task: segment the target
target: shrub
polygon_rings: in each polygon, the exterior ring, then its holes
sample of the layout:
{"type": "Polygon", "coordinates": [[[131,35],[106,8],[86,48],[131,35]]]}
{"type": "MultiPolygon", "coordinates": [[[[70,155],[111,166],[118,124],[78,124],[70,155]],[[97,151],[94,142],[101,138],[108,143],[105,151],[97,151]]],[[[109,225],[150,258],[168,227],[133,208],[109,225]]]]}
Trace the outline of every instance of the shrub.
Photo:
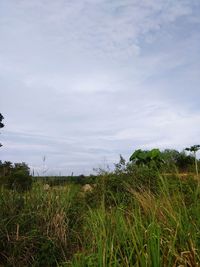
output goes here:
{"type": "Polygon", "coordinates": [[[99,205],[103,200],[107,207],[111,206],[124,205],[129,205],[131,200],[129,190],[130,188],[136,191],[145,191],[143,190],[149,191],[153,193],[158,193],[158,182],[159,174],[157,170],[148,166],[139,166],[132,164],[129,165],[127,165],[126,169],[122,171],[117,170],[117,172],[103,174],[98,177],[96,185],[92,192],[88,192],[86,195],[86,201],[89,205],[94,207],[99,205]]]}
{"type": "Polygon", "coordinates": [[[11,165],[5,176],[1,178],[1,184],[5,186],[6,188],[18,191],[19,192],[23,192],[27,190],[30,190],[32,185],[32,177],[30,176],[29,169],[28,165],[24,163],[16,163],[15,162],[14,167],[11,165]]]}
{"type": "Polygon", "coordinates": [[[31,176],[27,175],[25,171],[21,170],[16,170],[18,171],[14,171],[12,175],[11,175],[9,180],[10,184],[10,189],[13,189],[19,191],[17,192],[21,192],[26,191],[31,189],[32,181],[31,176]]]}

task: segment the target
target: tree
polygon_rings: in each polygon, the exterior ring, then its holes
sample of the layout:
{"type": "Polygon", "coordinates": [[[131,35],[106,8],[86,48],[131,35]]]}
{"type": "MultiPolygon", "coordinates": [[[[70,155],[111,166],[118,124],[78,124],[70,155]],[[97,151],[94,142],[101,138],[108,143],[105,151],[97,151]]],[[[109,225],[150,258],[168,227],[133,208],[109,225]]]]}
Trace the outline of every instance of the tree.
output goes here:
{"type": "Polygon", "coordinates": [[[14,168],[11,174],[10,179],[11,185],[10,183],[10,188],[18,191],[19,192],[23,192],[31,189],[32,182],[32,178],[30,175],[29,171],[29,167],[24,163],[17,163],[14,168]]]}
{"type": "Polygon", "coordinates": [[[11,162],[9,161],[5,161],[3,164],[1,161],[0,168],[0,176],[5,177],[10,175],[13,168],[13,166],[11,162]]]}
{"type": "Polygon", "coordinates": [[[185,150],[191,152],[193,154],[195,162],[195,166],[197,177],[198,175],[198,164],[196,154],[199,149],[200,151],[200,145],[194,145],[188,148],[185,148],[185,150]]]}
{"type": "MultiPolygon", "coordinates": [[[[0,112],[0,128],[3,128],[4,127],[4,123],[3,125],[2,121],[4,118],[2,114],[0,112]]],[[[1,142],[0,144],[0,148],[2,146],[1,142]]]]}
{"type": "Polygon", "coordinates": [[[153,149],[149,151],[148,150],[144,150],[138,149],[131,155],[130,160],[131,161],[138,165],[148,165],[160,167],[160,166],[164,161],[162,157],[162,155],[159,149],[153,149]]]}
{"type": "Polygon", "coordinates": [[[180,155],[179,151],[178,151],[174,149],[165,149],[162,153],[161,151],[163,158],[167,164],[176,164],[178,159],[180,155]]]}
{"type": "Polygon", "coordinates": [[[1,163],[0,168],[0,184],[4,186],[9,189],[19,191],[17,192],[22,192],[31,189],[32,182],[32,178],[30,174],[30,170],[27,164],[23,162],[22,163],[18,163],[12,164],[11,162],[7,161],[3,162],[5,163],[1,163]]]}
{"type": "Polygon", "coordinates": [[[188,172],[192,170],[193,168],[194,157],[191,155],[187,155],[184,150],[179,153],[179,157],[177,159],[176,164],[179,170],[179,171],[184,172],[188,172]]]}
{"type": "Polygon", "coordinates": [[[165,162],[165,171],[172,171],[176,170],[177,167],[180,172],[188,172],[192,168],[194,160],[194,157],[185,153],[185,151],[180,152],[176,150],[172,149],[166,149],[162,152],[162,156],[165,162]]]}

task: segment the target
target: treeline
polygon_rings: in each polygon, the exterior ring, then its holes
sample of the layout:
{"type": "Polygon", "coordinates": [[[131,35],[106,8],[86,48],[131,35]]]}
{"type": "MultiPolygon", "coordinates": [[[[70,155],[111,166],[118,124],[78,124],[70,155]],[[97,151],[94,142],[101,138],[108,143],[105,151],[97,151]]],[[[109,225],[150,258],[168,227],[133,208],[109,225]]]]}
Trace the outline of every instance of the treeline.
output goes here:
{"type": "MultiPolygon", "coordinates": [[[[192,173],[196,171],[197,173],[200,166],[200,160],[196,159],[196,155],[190,151],[189,155],[184,149],[182,152],[172,149],[166,149],[163,151],[158,150],[160,149],[144,150],[139,149],[134,151],[130,158],[128,162],[120,155],[120,159],[118,163],[114,164],[115,166],[114,172],[109,171],[115,175],[124,173],[125,174],[130,172],[130,170],[134,168],[134,166],[140,169],[144,167],[149,170],[151,174],[155,171],[162,174],[178,172],[181,173],[192,173]]],[[[70,183],[78,184],[82,185],[87,184],[92,184],[96,183],[99,175],[107,171],[99,169],[97,175],[83,176],[85,175],[72,176],[32,176],[30,173],[30,169],[26,163],[14,163],[14,164],[9,161],[1,162],[0,160],[0,185],[2,185],[9,189],[14,189],[18,191],[25,191],[30,189],[33,181],[40,181],[47,184],[51,186],[64,185],[70,183]]],[[[198,150],[200,146],[192,146],[194,147],[198,150]]]]}
{"type": "Polygon", "coordinates": [[[130,158],[131,162],[137,165],[146,165],[150,166],[155,167],[162,172],[172,172],[176,171],[181,172],[192,172],[196,171],[195,168],[195,162],[197,162],[197,165],[200,165],[200,161],[196,159],[196,153],[199,149],[199,145],[195,145],[191,147],[191,151],[189,147],[180,152],[174,149],[166,149],[162,151],[158,149],[147,150],[143,150],[139,149],[134,151],[130,158]],[[191,152],[187,153],[186,154],[186,150],[191,152]]]}

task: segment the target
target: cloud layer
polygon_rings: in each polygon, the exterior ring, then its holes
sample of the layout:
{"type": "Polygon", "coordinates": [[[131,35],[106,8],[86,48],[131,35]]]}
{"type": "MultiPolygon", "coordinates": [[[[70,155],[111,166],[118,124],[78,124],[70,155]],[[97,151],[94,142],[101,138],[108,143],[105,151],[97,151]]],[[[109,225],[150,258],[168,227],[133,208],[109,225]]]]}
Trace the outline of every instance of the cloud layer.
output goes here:
{"type": "Polygon", "coordinates": [[[200,93],[200,20],[199,16],[200,2],[195,0],[172,1],[160,0],[76,0],[70,1],[58,0],[10,1],[2,0],[0,4],[0,100],[1,112],[4,116],[5,127],[1,132],[1,141],[4,145],[0,151],[1,160],[24,161],[39,171],[43,167],[42,158],[45,154],[49,173],[55,174],[85,173],[90,173],[92,168],[106,163],[110,164],[117,160],[120,153],[127,158],[138,147],[146,148],[157,147],[161,148],[172,147],[179,149],[199,142],[200,130],[200,109],[199,105],[200,93]]]}

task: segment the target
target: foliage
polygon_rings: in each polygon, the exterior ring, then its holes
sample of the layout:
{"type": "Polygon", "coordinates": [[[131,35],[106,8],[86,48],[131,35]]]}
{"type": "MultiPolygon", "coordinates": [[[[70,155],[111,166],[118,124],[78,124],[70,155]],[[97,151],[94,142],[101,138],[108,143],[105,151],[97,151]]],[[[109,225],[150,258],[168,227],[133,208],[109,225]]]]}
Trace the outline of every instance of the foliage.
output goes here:
{"type": "MultiPolygon", "coordinates": [[[[0,128],[3,128],[4,127],[4,123],[3,125],[2,121],[4,118],[2,114],[0,112],[0,128]]],[[[2,146],[1,142],[0,144],[0,148],[2,146]]]]}
{"type": "MultiPolygon", "coordinates": [[[[183,172],[193,171],[194,169],[194,159],[195,159],[194,155],[187,155],[184,151],[180,152],[176,150],[172,149],[165,149],[164,151],[160,151],[157,149],[153,149],[149,151],[148,150],[144,150],[138,149],[131,155],[130,160],[134,164],[142,166],[147,165],[158,169],[162,172],[174,172],[178,170],[178,171],[183,172]]],[[[197,163],[198,166],[198,160],[196,163],[197,163]]]]}
{"type": "Polygon", "coordinates": [[[146,190],[156,194],[158,190],[158,184],[159,174],[156,169],[149,166],[139,166],[131,164],[130,163],[125,165],[124,160],[122,164],[121,157],[118,164],[116,164],[116,168],[114,172],[103,174],[105,173],[100,174],[97,180],[94,188],[92,192],[87,193],[86,198],[87,203],[92,207],[96,207],[100,205],[103,197],[106,207],[122,205],[125,206],[129,205],[130,201],[130,194],[129,189],[130,187],[136,191],[141,191],[146,190]]]}
{"type": "Polygon", "coordinates": [[[194,145],[188,148],[185,148],[186,151],[194,152],[194,153],[198,151],[199,149],[200,151],[200,145],[194,145]]]}
{"type": "Polygon", "coordinates": [[[80,236],[77,236],[77,232],[82,231],[81,222],[82,217],[81,214],[84,210],[84,202],[80,200],[78,195],[79,191],[79,187],[71,186],[65,187],[49,192],[43,191],[43,185],[35,183],[31,191],[22,194],[15,191],[11,191],[4,188],[1,189],[0,202],[1,222],[0,220],[0,261],[2,265],[9,266],[57,266],[57,263],[69,258],[79,245],[79,240],[80,236]]]}
{"type": "MultiPolygon", "coordinates": [[[[200,198],[195,179],[191,177],[184,180],[174,176],[158,177],[157,195],[148,190],[137,190],[133,183],[128,185],[127,203],[119,203],[118,194],[113,194],[112,202],[119,204],[108,206],[105,200],[105,196],[108,192],[106,187],[100,187],[103,183],[99,183],[98,190],[102,191],[99,201],[99,205],[94,207],[86,204],[87,193],[83,195],[79,185],[72,185],[50,188],[50,191],[45,191],[42,184],[34,183],[32,190],[23,194],[2,188],[0,192],[0,211],[1,215],[0,228],[0,262],[5,266],[61,266],[65,267],[90,266],[118,266],[198,266],[200,262],[200,221],[199,217],[200,207],[200,198]]],[[[111,183],[108,178],[100,177],[113,193],[120,189],[115,187],[115,179],[119,182],[120,177],[128,180],[127,173],[139,173],[140,166],[135,170],[131,163],[126,169],[125,177],[123,177],[114,173],[110,174],[111,183]]]]}
{"type": "Polygon", "coordinates": [[[160,167],[161,164],[164,163],[162,156],[162,154],[159,149],[153,149],[149,151],[148,150],[144,150],[138,149],[131,155],[130,160],[131,161],[134,163],[136,163],[138,165],[144,165],[160,167]]]}
{"type": "Polygon", "coordinates": [[[174,171],[186,172],[193,171],[194,168],[193,167],[194,157],[190,155],[186,155],[185,151],[180,152],[176,150],[172,149],[166,149],[162,152],[161,152],[165,163],[163,166],[163,170],[169,172],[176,172],[174,171]]]}
{"type": "Polygon", "coordinates": [[[174,149],[166,149],[160,153],[162,153],[162,156],[165,163],[164,166],[164,171],[170,172],[173,171],[173,172],[177,170],[175,169],[178,168],[178,163],[180,156],[180,155],[179,151],[178,151],[174,149]]]}
{"type": "Polygon", "coordinates": [[[15,163],[14,166],[11,162],[7,161],[6,161],[0,165],[0,176],[1,185],[2,185],[9,189],[16,190],[20,192],[21,192],[32,189],[31,188],[32,182],[32,178],[30,175],[30,170],[27,164],[23,162],[24,163],[15,163]]]}
{"type": "Polygon", "coordinates": [[[192,152],[194,156],[195,166],[197,177],[198,175],[198,164],[196,156],[196,153],[199,149],[200,151],[200,145],[194,145],[189,148],[187,148],[184,150],[192,152]]]}
{"type": "Polygon", "coordinates": [[[103,267],[110,266],[139,266],[143,267],[150,266],[200,266],[200,190],[196,176],[192,174],[166,173],[163,166],[183,165],[195,157],[173,150],[161,151],[161,157],[165,162],[159,165],[154,157],[141,164],[134,162],[128,162],[121,156],[113,172],[104,171],[95,176],[84,177],[80,176],[73,181],[73,177],[58,177],[62,179],[67,178],[67,182],[59,186],[50,187],[46,190],[43,183],[35,180],[31,189],[25,192],[15,185],[22,182],[29,174],[29,168],[25,163],[17,164],[6,162],[0,164],[0,179],[12,180],[11,185],[0,189],[0,263],[4,266],[55,266],[66,267],[99,266],[103,267]],[[82,185],[87,181],[91,183],[92,191],[84,193],[82,185]],[[8,190],[9,187],[17,190],[8,190]]]}
{"type": "Polygon", "coordinates": [[[194,163],[194,158],[190,155],[186,155],[186,154],[183,150],[179,155],[179,156],[176,163],[177,166],[179,171],[184,172],[193,171],[194,167],[193,161],[194,163]]]}
{"type": "Polygon", "coordinates": [[[94,175],[86,176],[82,175],[76,176],[72,175],[74,176],[43,176],[35,177],[37,176],[32,177],[33,182],[34,181],[38,181],[43,183],[46,184],[50,185],[51,187],[60,186],[64,186],[70,184],[77,184],[81,185],[88,184],[93,184],[96,182],[96,178],[98,178],[94,175]]]}

